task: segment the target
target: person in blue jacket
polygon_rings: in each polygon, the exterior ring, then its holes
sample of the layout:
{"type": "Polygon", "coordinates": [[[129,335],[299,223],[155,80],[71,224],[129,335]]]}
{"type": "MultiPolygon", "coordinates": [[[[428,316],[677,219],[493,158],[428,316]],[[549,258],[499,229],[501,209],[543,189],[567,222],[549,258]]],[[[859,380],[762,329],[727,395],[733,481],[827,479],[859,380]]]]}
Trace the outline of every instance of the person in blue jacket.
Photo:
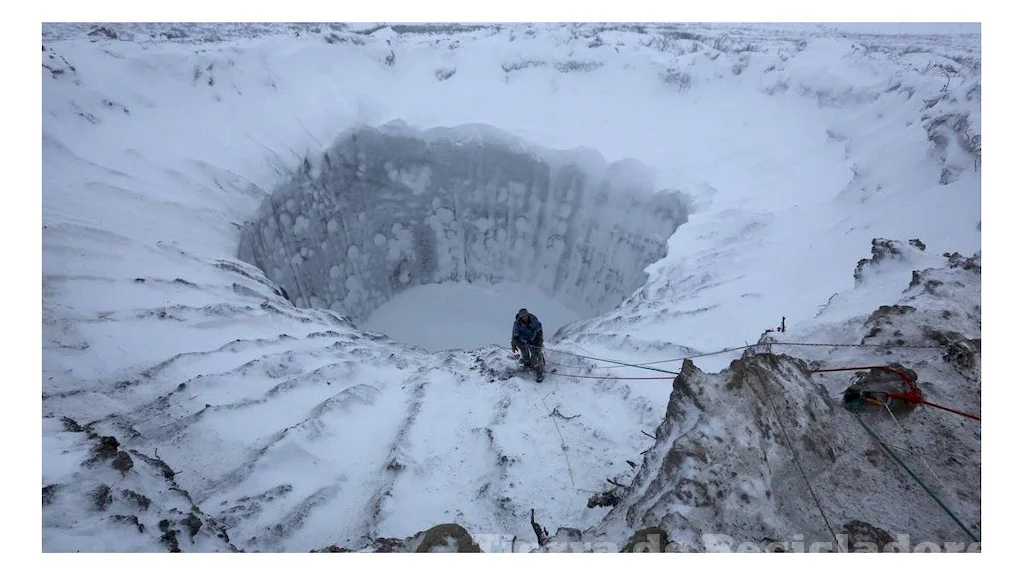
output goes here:
{"type": "Polygon", "coordinates": [[[543,378],[544,359],[542,354],[543,340],[543,333],[542,324],[536,316],[528,312],[527,308],[523,308],[518,311],[513,326],[511,347],[513,352],[522,351],[521,360],[524,366],[535,371],[537,381],[540,382],[543,378]]]}

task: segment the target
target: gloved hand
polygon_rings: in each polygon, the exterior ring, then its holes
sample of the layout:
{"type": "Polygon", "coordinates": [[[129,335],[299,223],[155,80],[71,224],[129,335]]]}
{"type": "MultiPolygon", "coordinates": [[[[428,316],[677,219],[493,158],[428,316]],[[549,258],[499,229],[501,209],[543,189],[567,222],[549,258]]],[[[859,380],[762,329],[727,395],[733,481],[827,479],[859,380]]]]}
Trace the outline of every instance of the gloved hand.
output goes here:
{"type": "Polygon", "coordinates": [[[513,353],[517,353],[519,350],[519,349],[514,339],[511,343],[511,348],[513,353]]]}
{"type": "Polygon", "coordinates": [[[535,346],[539,347],[537,348],[543,347],[543,335],[539,335],[536,339],[535,342],[535,346]]]}

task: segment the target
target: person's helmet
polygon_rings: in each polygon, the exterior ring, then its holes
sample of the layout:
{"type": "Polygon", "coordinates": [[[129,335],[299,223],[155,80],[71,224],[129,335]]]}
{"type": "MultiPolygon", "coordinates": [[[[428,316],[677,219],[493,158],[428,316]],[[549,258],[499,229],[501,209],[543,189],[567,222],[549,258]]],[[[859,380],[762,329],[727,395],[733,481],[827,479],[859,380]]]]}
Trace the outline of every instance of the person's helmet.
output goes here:
{"type": "Polygon", "coordinates": [[[529,321],[529,311],[525,308],[521,308],[517,314],[517,319],[523,322],[529,321]]]}

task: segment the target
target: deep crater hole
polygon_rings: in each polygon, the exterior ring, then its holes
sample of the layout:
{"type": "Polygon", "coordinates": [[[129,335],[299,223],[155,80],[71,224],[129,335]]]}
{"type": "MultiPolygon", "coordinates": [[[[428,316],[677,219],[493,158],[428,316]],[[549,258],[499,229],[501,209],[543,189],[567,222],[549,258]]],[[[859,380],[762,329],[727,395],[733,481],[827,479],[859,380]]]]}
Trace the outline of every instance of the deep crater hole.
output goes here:
{"type": "Polygon", "coordinates": [[[524,306],[539,315],[549,341],[561,325],[609,312],[648,280],[644,268],[665,256],[667,239],[687,218],[689,197],[675,190],[655,190],[652,172],[636,159],[607,163],[598,152],[586,149],[559,151],[534,146],[489,126],[471,126],[415,131],[400,123],[377,128],[359,128],[343,134],[321,156],[306,159],[292,176],[265,199],[255,218],[243,228],[238,257],[255,265],[285,289],[290,300],[299,307],[327,308],[353,320],[359,328],[386,333],[393,338],[433,351],[508,343],[515,311],[524,306]]]}

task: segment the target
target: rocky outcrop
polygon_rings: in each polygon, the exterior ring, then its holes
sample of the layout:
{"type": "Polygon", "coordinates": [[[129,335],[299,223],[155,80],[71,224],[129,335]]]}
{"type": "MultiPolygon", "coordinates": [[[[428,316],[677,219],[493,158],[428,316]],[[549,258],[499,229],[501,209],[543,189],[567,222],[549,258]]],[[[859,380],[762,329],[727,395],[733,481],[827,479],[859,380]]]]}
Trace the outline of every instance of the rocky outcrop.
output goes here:
{"type": "Polygon", "coordinates": [[[851,377],[851,384],[843,393],[842,402],[847,403],[867,398],[877,401],[888,402],[889,409],[894,411],[895,415],[901,415],[914,409],[916,405],[899,400],[890,399],[888,394],[901,394],[910,392],[910,382],[916,387],[918,377],[916,372],[897,363],[886,367],[889,369],[873,368],[869,370],[857,372],[851,377]],[[911,382],[904,381],[904,376],[911,382]]]}
{"type": "Polygon", "coordinates": [[[887,551],[887,546],[896,541],[887,531],[862,521],[854,520],[846,523],[843,527],[844,533],[849,537],[849,550],[853,552],[878,552],[887,551]]]}
{"type": "Polygon", "coordinates": [[[622,550],[623,553],[662,553],[670,550],[671,543],[665,530],[655,526],[639,530],[631,537],[622,550]]]}
{"type": "Polygon", "coordinates": [[[105,38],[111,40],[118,40],[118,35],[116,31],[106,26],[98,26],[89,32],[87,35],[91,37],[100,37],[105,38]]]}
{"type": "MultiPolygon", "coordinates": [[[[842,409],[842,398],[830,395],[801,359],[767,353],[749,353],[719,374],[705,374],[688,360],[675,380],[664,420],[633,481],[600,525],[584,533],[583,540],[625,538],[627,531],[647,526],[628,539],[627,550],[654,535],[670,550],[712,551],[761,550],[776,551],[835,550],[870,541],[880,549],[899,532],[909,542],[970,542],[969,538],[923,490],[905,477],[855,419],[862,418],[887,441],[903,447],[911,439],[893,425],[890,416],[866,411],[857,417],[842,409]],[[887,503],[864,509],[865,499],[887,503]]],[[[904,419],[915,439],[929,438],[929,448],[913,455],[959,471],[944,471],[944,484],[955,486],[957,498],[944,491],[942,496],[962,512],[981,508],[977,440],[971,429],[952,427],[945,414],[926,411],[904,419]]],[[[852,389],[905,391],[905,381],[890,372],[866,371],[852,375],[852,389]]],[[[944,398],[971,399],[971,386],[943,388],[944,398]]],[[[914,370],[895,364],[916,383],[918,376],[914,370]]],[[[939,392],[937,385],[921,381],[926,391],[939,392]]],[[[969,512],[966,519],[978,528],[977,520],[969,512]]],[[[915,460],[912,465],[920,469],[925,465],[915,460]]]]}
{"type": "Polygon", "coordinates": [[[914,239],[909,242],[909,247],[900,241],[881,238],[874,238],[872,241],[871,252],[871,258],[860,259],[856,267],[854,273],[854,279],[856,284],[861,284],[864,280],[865,271],[868,267],[876,266],[885,261],[890,260],[899,260],[904,259],[905,251],[912,249],[921,252],[925,251],[925,246],[920,240],[914,239]]]}
{"type": "MultiPolygon", "coordinates": [[[[386,553],[405,552],[428,553],[479,553],[483,551],[466,529],[457,523],[448,523],[435,526],[427,530],[405,538],[374,538],[366,551],[386,553]]],[[[349,552],[353,550],[335,545],[331,545],[323,548],[311,550],[311,552],[349,552]]]]}
{"type": "Polygon", "coordinates": [[[970,257],[963,257],[959,252],[949,253],[942,253],[947,259],[949,268],[960,268],[981,274],[981,253],[977,253],[970,257]]]}
{"type": "Polygon", "coordinates": [[[424,533],[415,549],[416,552],[457,552],[461,553],[474,552],[481,552],[480,548],[466,530],[458,524],[450,523],[436,526],[431,528],[424,533]]]}
{"type": "Polygon", "coordinates": [[[77,467],[69,466],[69,476],[62,477],[60,482],[43,486],[43,504],[44,550],[53,548],[46,537],[57,539],[81,531],[83,526],[106,526],[117,536],[97,540],[96,549],[107,551],[143,551],[165,550],[173,552],[188,551],[238,551],[230,542],[224,524],[200,510],[187,492],[177,485],[167,464],[157,456],[143,458],[138,451],[130,450],[137,458],[132,458],[122,442],[112,435],[102,435],[93,429],[95,424],[82,426],[66,416],[61,423],[71,452],[82,454],[77,467]]]}
{"type": "Polygon", "coordinates": [[[826,473],[835,464],[837,447],[842,445],[833,428],[825,423],[834,420],[837,410],[822,388],[814,383],[801,360],[761,354],[734,361],[729,370],[717,375],[704,374],[688,360],[675,380],[665,419],[655,434],[659,440],[646,456],[622,501],[610,512],[605,524],[622,521],[627,526],[657,526],[689,550],[705,550],[704,533],[722,533],[751,542],[782,537],[788,528],[829,539],[829,534],[800,481],[800,469],[813,476],[826,473]],[[799,451],[800,465],[793,459],[790,446],[799,451]]]}

